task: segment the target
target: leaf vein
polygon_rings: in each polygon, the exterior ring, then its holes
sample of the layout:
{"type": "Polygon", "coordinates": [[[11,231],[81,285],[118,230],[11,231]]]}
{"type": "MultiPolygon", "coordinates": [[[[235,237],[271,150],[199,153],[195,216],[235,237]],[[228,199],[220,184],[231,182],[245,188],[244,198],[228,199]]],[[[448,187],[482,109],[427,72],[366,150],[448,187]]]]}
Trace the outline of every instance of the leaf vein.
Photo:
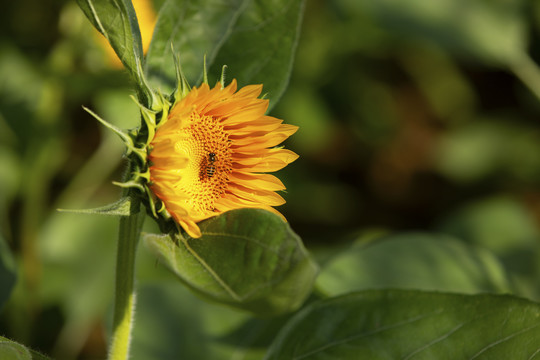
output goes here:
{"type": "Polygon", "coordinates": [[[421,347],[417,349],[408,355],[404,358],[402,359],[405,360],[409,359],[413,356],[423,351],[433,345],[447,338],[458,330],[466,324],[462,323],[453,328],[449,331],[441,336],[435,339],[421,347]]]}
{"type": "Polygon", "coordinates": [[[471,360],[475,359],[483,353],[491,348],[511,339],[521,334],[529,331],[540,326],[540,323],[537,323],[537,324],[515,332],[497,341],[481,349],[481,350],[471,357],[471,360]]]}
{"type": "Polygon", "coordinates": [[[534,358],[534,357],[540,353],[540,348],[539,348],[527,359],[530,360],[534,358]]]}
{"type": "Polygon", "coordinates": [[[99,29],[98,29],[104,36],[108,41],[109,39],[109,37],[104,28],[103,25],[102,25],[96,10],[93,5],[91,0],[87,0],[87,3],[91,11],[95,21],[98,26],[99,29]]]}
{"type": "Polygon", "coordinates": [[[372,331],[358,335],[350,336],[346,338],[337,340],[303,354],[294,357],[293,360],[298,360],[306,358],[314,354],[339,345],[355,340],[371,336],[385,331],[416,322],[429,317],[439,315],[444,311],[440,310],[429,314],[422,315],[415,317],[393,324],[381,327],[372,331]]]}
{"type": "Polygon", "coordinates": [[[237,293],[228,286],[225,282],[195,251],[191,248],[186,240],[182,238],[181,240],[186,248],[192,255],[210,274],[216,281],[231,297],[237,301],[241,301],[242,299],[237,293]]]}

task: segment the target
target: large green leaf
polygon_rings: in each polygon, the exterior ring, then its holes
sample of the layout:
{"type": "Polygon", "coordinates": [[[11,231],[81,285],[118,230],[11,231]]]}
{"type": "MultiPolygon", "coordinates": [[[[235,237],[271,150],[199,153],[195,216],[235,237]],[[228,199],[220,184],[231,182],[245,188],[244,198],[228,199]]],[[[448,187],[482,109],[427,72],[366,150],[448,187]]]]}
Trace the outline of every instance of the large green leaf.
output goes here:
{"type": "Polygon", "coordinates": [[[508,292],[510,288],[503,266],[491,252],[465,243],[449,236],[423,233],[403,233],[380,238],[365,244],[361,243],[336,256],[324,266],[317,281],[318,288],[330,295],[336,295],[358,290],[381,288],[399,288],[446,291],[465,293],[492,292],[508,292]]]}
{"type": "Polygon", "coordinates": [[[157,252],[165,263],[181,280],[201,294],[214,300],[266,315],[294,310],[299,307],[310,293],[317,271],[317,266],[311,259],[304,247],[301,240],[281,218],[267,211],[251,209],[243,209],[228,212],[199,224],[203,235],[200,239],[178,237],[174,239],[168,236],[150,235],[145,236],[146,243],[157,252]]]}
{"type": "Polygon", "coordinates": [[[11,360],[49,360],[49,358],[39,353],[29,349],[24,346],[20,344],[0,336],[0,359],[11,360]]]}
{"type": "Polygon", "coordinates": [[[264,83],[264,91],[270,101],[270,108],[275,104],[287,87],[292,67],[299,35],[304,6],[304,0],[256,0],[250,1],[232,30],[230,36],[219,51],[209,73],[217,75],[220,71],[222,65],[227,65],[231,77],[237,78],[240,85],[264,83]]]}
{"type": "Polygon", "coordinates": [[[303,8],[303,0],[274,0],[270,1],[256,0],[235,0],[231,1],[217,0],[167,0],[161,9],[147,57],[146,68],[150,83],[160,88],[164,93],[172,90],[175,83],[176,73],[171,47],[180,54],[183,71],[188,80],[193,84],[202,79],[203,59],[206,54],[212,82],[216,81],[221,73],[222,65],[228,65],[232,79],[236,78],[241,86],[256,83],[262,83],[272,104],[278,99],[287,85],[296,48],[303,8]]]}
{"type": "Polygon", "coordinates": [[[266,360],[277,359],[353,359],[357,360],[398,359],[437,359],[441,360],[470,359],[532,359],[540,354],[540,304],[510,296],[490,295],[463,295],[412,291],[382,290],[355,293],[314,303],[295,315],[278,336],[267,354],[266,360]]]}
{"type": "Polygon", "coordinates": [[[145,84],[142,71],[143,59],[143,54],[141,36],[137,19],[131,0],[77,0],[78,4],[93,25],[108,41],[129,73],[136,83],[139,96],[143,102],[148,102],[150,94],[145,84]]]}
{"type": "Polygon", "coordinates": [[[183,71],[189,82],[193,84],[201,79],[204,55],[208,55],[207,61],[211,61],[214,57],[220,46],[227,38],[237,18],[242,11],[245,0],[234,0],[230,1],[218,0],[167,0],[161,8],[147,56],[145,69],[150,83],[160,88],[165,92],[170,92],[175,85],[176,77],[175,65],[172,50],[179,53],[183,71]]]}

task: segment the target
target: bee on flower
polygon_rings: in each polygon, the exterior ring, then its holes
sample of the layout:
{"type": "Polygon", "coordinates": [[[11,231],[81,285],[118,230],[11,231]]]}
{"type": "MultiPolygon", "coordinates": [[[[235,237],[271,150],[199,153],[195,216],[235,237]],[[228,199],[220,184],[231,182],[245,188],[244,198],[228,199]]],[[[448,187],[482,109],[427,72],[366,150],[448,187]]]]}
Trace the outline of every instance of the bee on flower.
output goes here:
{"type": "Polygon", "coordinates": [[[215,166],[216,157],[215,153],[210,153],[208,156],[208,160],[206,170],[206,174],[209,178],[213,176],[214,174],[216,169],[215,166]]]}

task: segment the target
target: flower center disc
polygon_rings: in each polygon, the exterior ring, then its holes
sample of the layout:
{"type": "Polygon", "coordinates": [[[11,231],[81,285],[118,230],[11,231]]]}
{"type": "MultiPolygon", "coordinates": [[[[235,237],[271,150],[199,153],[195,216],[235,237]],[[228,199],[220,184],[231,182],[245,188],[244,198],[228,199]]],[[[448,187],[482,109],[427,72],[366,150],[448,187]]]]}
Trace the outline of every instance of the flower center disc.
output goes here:
{"type": "Polygon", "coordinates": [[[152,177],[160,176],[161,171],[172,175],[167,183],[160,181],[161,186],[155,191],[168,208],[169,191],[175,194],[176,200],[182,197],[184,207],[192,216],[196,217],[214,210],[214,202],[225,192],[232,168],[230,144],[228,137],[218,119],[211,116],[201,115],[194,110],[187,116],[183,115],[181,119],[170,118],[162,127],[158,128],[152,144],[153,149],[149,157],[152,163],[150,170],[152,177]],[[181,127],[176,120],[180,120],[181,127]]]}

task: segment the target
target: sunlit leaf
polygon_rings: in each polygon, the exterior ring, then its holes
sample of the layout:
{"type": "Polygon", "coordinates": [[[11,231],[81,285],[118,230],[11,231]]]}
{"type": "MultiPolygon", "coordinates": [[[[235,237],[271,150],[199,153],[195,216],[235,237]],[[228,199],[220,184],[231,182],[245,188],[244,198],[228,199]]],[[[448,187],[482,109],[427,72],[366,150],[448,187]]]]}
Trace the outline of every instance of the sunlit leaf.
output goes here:
{"type": "Polygon", "coordinates": [[[448,236],[417,233],[404,233],[384,237],[366,244],[361,244],[345,251],[330,261],[322,270],[317,282],[321,290],[331,295],[343,294],[351,291],[378,288],[399,288],[450,291],[463,293],[494,292],[507,292],[510,288],[504,269],[495,256],[488,251],[472,246],[448,236]]]}
{"type": "Polygon", "coordinates": [[[232,211],[200,223],[203,236],[197,239],[179,237],[173,240],[169,236],[149,235],[145,237],[147,244],[158,253],[167,266],[184,282],[199,293],[214,300],[259,313],[268,314],[290,311],[299,307],[310,293],[318,269],[305,249],[300,239],[280,217],[262,210],[242,209],[232,211]]]}
{"type": "Polygon", "coordinates": [[[262,83],[270,101],[275,102],[283,92],[288,82],[295,52],[303,9],[303,0],[241,1],[242,0],[224,1],[167,0],[161,9],[151,44],[147,56],[146,70],[151,83],[165,91],[171,91],[175,82],[175,67],[171,47],[172,43],[175,52],[179,52],[184,74],[192,84],[202,80],[203,60],[206,54],[212,82],[218,80],[223,65],[228,65],[230,78],[236,78],[241,86],[249,84],[262,83]]]}
{"type": "Polygon", "coordinates": [[[540,304],[509,296],[491,295],[465,295],[393,290],[360,292],[329,299],[308,306],[293,317],[276,339],[265,359],[353,359],[357,360],[368,359],[479,359],[533,359],[540,351],[540,304]]]}

